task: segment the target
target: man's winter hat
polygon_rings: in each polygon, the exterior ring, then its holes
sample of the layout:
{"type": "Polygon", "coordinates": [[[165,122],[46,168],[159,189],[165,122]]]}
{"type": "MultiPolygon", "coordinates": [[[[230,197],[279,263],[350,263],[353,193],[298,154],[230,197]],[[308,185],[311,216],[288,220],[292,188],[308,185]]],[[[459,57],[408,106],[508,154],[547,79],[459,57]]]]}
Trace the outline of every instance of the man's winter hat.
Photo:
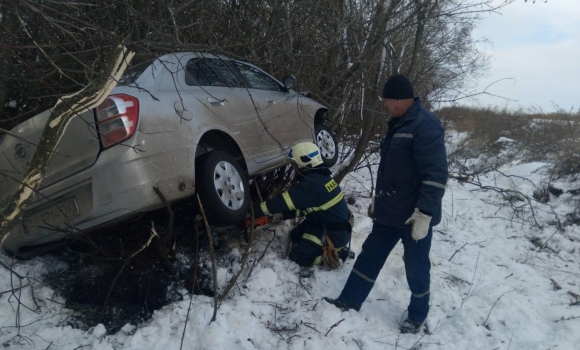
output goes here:
{"type": "Polygon", "coordinates": [[[413,87],[410,81],[404,75],[399,74],[392,76],[388,79],[383,88],[383,98],[396,99],[407,99],[414,98],[414,94],[413,87]]]}

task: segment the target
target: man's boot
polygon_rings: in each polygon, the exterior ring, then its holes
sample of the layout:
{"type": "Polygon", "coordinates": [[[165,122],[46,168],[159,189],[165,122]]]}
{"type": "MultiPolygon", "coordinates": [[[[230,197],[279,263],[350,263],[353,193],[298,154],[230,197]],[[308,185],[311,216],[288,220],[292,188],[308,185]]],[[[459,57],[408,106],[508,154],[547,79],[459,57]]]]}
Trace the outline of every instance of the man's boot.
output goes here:
{"type": "Polygon", "coordinates": [[[401,333],[417,334],[420,330],[422,325],[423,325],[423,322],[414,322],[407,318],[401,325],[399,329],[401,333]]]}
{"type": "Polygon", "coordinates": [[[322,299],[327,302],[333,305],[339,309],[340,310],[344,312],[349,310],[352,309],[352,308],[343,303],[337,299],[333,299],[328,297],[323,297],[322,299]]]}

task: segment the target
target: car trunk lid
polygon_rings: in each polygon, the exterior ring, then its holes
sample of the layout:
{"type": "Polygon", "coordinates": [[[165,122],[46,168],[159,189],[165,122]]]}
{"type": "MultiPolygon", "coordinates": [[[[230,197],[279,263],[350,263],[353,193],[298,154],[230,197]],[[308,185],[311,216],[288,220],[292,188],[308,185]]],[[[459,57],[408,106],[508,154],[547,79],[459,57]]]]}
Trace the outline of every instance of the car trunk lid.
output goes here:
{"type": "MultiPolygon", "coordinates": [[[[37,148],[34,144],[38,143],[50,114],[50,109],[24,122],[12,129],[11,133],[16,134],[19,138],[6,134],[0,135],[0,210],[3,209],[16,191],[25,176],[33,156],[37,148]],[[23,140],[31,141],[31,144],[23,140]]],[[[100,145],[95,126],[94,114],[92,110],[76,116],[72,119],[59,143],[47,169],[41,188],[45,187],[71,175],[94,164],[100,151],[100,145]]]]}

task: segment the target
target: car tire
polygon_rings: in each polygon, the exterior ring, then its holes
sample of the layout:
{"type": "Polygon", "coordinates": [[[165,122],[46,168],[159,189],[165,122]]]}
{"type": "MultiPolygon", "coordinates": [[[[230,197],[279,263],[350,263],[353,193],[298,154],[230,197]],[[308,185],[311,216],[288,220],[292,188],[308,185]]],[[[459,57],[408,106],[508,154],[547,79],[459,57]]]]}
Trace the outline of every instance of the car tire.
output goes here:
{"type": "Polygon", "coordinates": [[[315,124],[315,143],[320,149],[322,158],[324,162],[325,167],[331,167],[335,165],[338,159],[338,144],[335,136],[331,130],[323,124],[315,124]]]}
{"type": "Polygon", "coordinates": [[[243,220],[249,210],[250,202],[250,197],[249,184],[247,178],[238,162],[232,156],[225,152],[221,151],[213,151],[200,156],[196,161],[196,190],[200,197],[204,211],[211,225],[221,227],[239,223],[243,220]]]}

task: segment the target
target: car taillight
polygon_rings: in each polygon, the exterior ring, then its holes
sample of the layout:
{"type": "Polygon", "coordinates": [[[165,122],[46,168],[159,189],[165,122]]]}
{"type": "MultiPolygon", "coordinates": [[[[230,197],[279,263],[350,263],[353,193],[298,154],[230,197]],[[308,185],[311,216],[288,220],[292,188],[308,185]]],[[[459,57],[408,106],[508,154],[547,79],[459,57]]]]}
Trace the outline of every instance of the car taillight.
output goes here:
{"type": "Polygon", "coordinates": [[[107,99],[96,108],[96,115],[97,123],[102,144],[105,149],[128,139],[132,137],[136,129],[139,116],[139,104],[138,99],[132,96],[124,94],[109,95],[107,99]]]}

